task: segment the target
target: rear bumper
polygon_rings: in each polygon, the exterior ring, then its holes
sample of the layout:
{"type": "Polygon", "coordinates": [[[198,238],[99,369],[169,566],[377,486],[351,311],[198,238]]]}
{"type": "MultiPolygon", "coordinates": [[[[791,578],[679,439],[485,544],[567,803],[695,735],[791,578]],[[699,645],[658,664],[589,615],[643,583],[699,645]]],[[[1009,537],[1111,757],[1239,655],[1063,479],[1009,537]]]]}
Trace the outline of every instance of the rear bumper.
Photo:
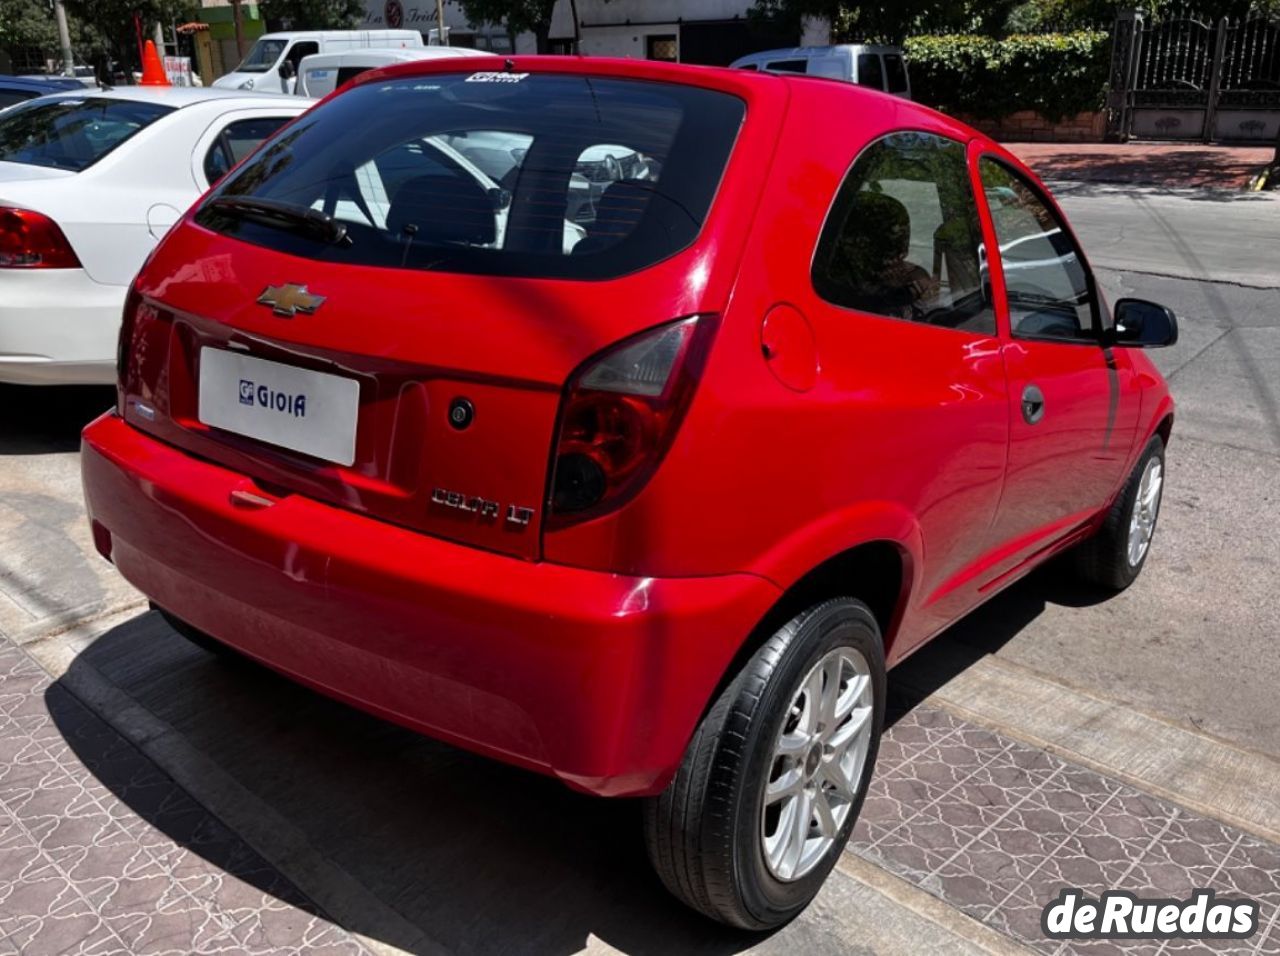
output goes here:
{"type": "Polygon", "coordinates": [[[774,584],[748,574],[689,579],[634,578],[512,558],[442,541],[292,494],[255,509],[232,503],[232,491],[256,488],[244,477],[155,441],[109,413],[85,428],[82,451],[84,491],[98,546],[145,595],[191,624],[309,686],[413,729],[525,767],[551,773],[578,789],[609,796],[660,792],[675,770],[698,719],[744,637],[780,595],[774,584]]]}
{"type": "Polygon", "coordinates": [[[0,382],[15,384],[111,384],[115,382],[115,355],[126,288],[95,283],[82,269],[49,269],[45,270],[6,270],[0,276],[0,382]]]}

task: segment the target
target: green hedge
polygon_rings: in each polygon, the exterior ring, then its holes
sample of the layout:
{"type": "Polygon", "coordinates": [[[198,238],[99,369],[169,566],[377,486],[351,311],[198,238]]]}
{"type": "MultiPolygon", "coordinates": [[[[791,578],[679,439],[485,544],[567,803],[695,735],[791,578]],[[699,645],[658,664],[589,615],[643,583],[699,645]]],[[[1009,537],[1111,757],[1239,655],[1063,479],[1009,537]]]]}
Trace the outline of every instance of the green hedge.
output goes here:
{"type": "Polygon", "coordinates": [[[1010,36],[1002,40],[979,36],[963,35],[910,37],[905,43],[915,100],[944,111],[995,119],[1020,110],[1034,110],[1055,121],[1082,112],[1101,108],[1110,59],[1110,34],[1099,31],[1080,31],[1071,33],[1010,36]]]}

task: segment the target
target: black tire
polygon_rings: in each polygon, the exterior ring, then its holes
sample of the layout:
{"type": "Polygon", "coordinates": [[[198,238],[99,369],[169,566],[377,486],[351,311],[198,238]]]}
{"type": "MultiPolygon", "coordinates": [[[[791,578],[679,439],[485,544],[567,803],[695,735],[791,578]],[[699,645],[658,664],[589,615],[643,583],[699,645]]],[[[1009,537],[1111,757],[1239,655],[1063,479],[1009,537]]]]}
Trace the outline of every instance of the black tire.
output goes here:
{"type": "Polygon", "coordinates": [[[866,605],[850,598],[837,598],[807,609],[778,630],[756,651],[716,699],[695,732],[677,774],[663,793],[645,802],[645,839],[651,861],[666,888],[689,906],[718,921],[743,929],[762,930],[778,927],[798,914],[815,896],[843,850],[861,808],[874,767],[884,716],[885,672],[882,642],[876,620],[866,605]],[[872,696],[871,732],[865,762],[847,816],[833,843],[812,870],[791,882],[777,879],[766,864],[761,826],[765,784],[772,765],[773,750],[801,682],[823,655],[840,646],[858,650],[868,665],[872,696]]]}
{"type": "Polygon", "coordinates": [[[229,664],[239,665],[248,663],[248,659],[231,647],[219,641],[162,608],[152,604],[152,608],[157,611],[173,629],[190,642],[206,652],[229,664]]]}
{"type": "MultiPolygon", "coordinates": [[[[1158,460],[1163,477],[1165,464],[1165,443],[1159,435],[1154,435],[1149,441],[1122,490],[1110,508],[1099,530],[1075,549],[1075,562],[1078,575],[1087,582],[1098,587],[1119,592],[1128,587],[1140,574],[1150,553],[1150,543],[1136,563],[1130,561],[1128,544],[1130,524],[1137,501],[1142,477],[1152,459],[1158,460]]],[[[1152,531],[1153,535],[1159,517],[1160,495],[1157,495],[1152,531]]]]}

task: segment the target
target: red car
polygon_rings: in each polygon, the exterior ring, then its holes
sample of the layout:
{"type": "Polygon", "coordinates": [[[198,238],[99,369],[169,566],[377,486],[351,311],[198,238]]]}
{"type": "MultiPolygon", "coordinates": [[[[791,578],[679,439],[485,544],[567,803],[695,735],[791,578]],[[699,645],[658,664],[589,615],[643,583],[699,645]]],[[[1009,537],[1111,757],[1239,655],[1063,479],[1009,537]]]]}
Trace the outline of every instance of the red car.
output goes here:
{"type": "Polygon", "coordinates": [[[1068,548],[1089,580],[1118,590],[1141,572],[1157,517],[1174,403],[1143,348],[1176,340],[1173,314],[1137,299],[1105,304],[1077,240],[1044,187],[1009,153],[969,128],[919,106],[840,82],[640,62],[539,57],[407,64],[365,75],[281,131],[214,189],[165,239],[140,274],[123,316],[118,407],[84,431],[83,478],[97,548],[189,637],[231,647],[311,687],[408,727],[606,796],[646,796],[646,841],[662,881],[690,906],[726,923],[762,929],[789,919],[812,898],[847,841],[872,773],[885,706],[885,671],[978,604],[1068,548]],[[609,175],[605,189],[581,189],[583,164],[609,175]]]}

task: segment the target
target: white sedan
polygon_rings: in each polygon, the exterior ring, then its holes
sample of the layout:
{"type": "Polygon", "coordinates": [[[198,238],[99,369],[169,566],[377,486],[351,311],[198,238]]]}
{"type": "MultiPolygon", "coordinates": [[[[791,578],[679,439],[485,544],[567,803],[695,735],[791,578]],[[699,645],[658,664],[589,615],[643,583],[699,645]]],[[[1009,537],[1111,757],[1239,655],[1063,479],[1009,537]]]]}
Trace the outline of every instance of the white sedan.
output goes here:
{"type": "Polygon", "coordinates": [[[116,342],[124,300],[132,280],[160,238],[211,184],[287,121],[304,112],[312,104],[295,97],[178,87],[132,88],[43,96],[0,113],[0,382],[23,384],[86,384],[114,382],[116,342]]]}

